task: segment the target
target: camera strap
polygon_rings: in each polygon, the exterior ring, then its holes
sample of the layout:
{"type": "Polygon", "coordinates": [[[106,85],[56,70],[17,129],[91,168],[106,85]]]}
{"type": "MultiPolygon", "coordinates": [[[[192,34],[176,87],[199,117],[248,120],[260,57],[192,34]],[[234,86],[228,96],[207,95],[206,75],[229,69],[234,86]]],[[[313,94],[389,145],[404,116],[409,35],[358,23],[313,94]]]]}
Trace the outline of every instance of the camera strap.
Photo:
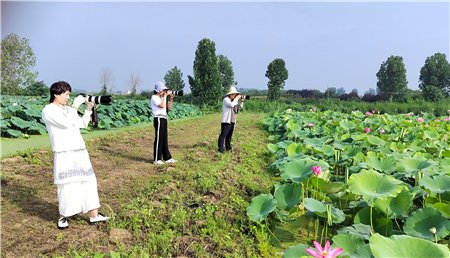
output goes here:
{"type": "Polygon", "coordinates": [[[97,128],[98,126],[99,120],[98,122],[98,117],[96,105],[94,105],[92,111],[91,118],[92,124],[92,128],[97,128]]]}

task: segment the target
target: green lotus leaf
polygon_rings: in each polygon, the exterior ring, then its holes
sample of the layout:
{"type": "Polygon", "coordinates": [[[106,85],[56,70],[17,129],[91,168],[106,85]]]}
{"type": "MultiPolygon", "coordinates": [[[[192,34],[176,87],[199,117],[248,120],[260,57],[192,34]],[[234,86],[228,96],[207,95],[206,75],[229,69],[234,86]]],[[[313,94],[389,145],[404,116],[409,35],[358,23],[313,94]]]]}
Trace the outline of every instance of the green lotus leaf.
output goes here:
{"type": "Polygon", "coordinates": [[[439,202],[437,202],[433,204],[434,207],[440,211],[446,216],[448,217],[446,218],[450,218],[450,204],[439,202]]]}
{"type": "Polygon", "coordinates": [[[371,235],[370,233],[371,231],[371,226],[363,224],[353,224],[352,226],[341,228],[337,230],[338,233],[343,235],[348,234],[354,235],[359,237],[363,239],[364,240],[369,240],[371,235]]]}
{"type": "Polygon", "coordinates": [[[326,139],[324,138],[307,138],[305,139],[304,140],[304,145],[313,146],[323,146],[323,145],[326,141],[326,139]]]}
{"type": "Polygon", "coordinates": [[[304,214],[299,217],[295,218],[295,220],[289,223],[288,222],[288,227],[290,230],[297,231],[301,230],[303,228],[307,227],[311,221],[312,217],[308,216],[305,214],[304,214]]]}
{"type": "Polygon", "coordinates": [[[376,136],[370,135],[368,135],[367,138],[367,142],[372,145],[375,145],[380,146],[385,144],[385,141],[380,138],[376,136]]]}
{"type": "Polygon", "coordinates": [[[440,139],[440,134],[438,132],[434,131],[424,131],[424,136],[429,139],[433,140],[437,140],[440,139]]]}
{"type": "Polygon", "coordinates": [[[350,121],[343,121],[339,123],[340,127],[341,127],[345,130],[348,131],[352,130],[356,128],[356,124],[354,122],[350,121]]]}
{"type": "Polygon", "coordinates": [[[13,113],[15,113],[15,112],[23,109],[23,106],[19,104],[17,105],[12,105],[8,107],[8,110],[13,113]]]}
{"type": "Polygon", "coordinates": [[[338,248],[342,248],[343,252],[339,255],[344,256],[351,256],[359,246],[363,246],[365,243],[364,244],[364,239],[358,236],[349,234],[343,235],[339,234],[332,237],[333,244],[331,245],[331,249],[338,248]]]}
{"type": "Polygon", "coordinates": [[[35,109],[25,109],[24,112],[28,115],[34,117],[41,117],[42,115],[42,114],[39,110],[35,109]]]}
{"type": "Polygon", "coordinates": [[[292,143],[288,146],[286,150],[289,157],[290,156],[291,156],[297,153],[296,151],[298,146],[298,144],[294,142],[292,143]]]}
{"type": "Polygon", "coordinates": [[[416,237],[424,239],[431,241],[435,241],[435,235],[429,230],[434,227],[436,230],[437,241],[447,236],[450,232],[450,221],[442,217],[442,213],[434,207],[425,207],[425,208],[418,210],[413,213],[407,218],[403,228],[405,233],[410,236],[416,237]]]}
{"type": "Polygon", "coordinates": [[[293,131],[292,130],[301,128],[301,127],[298,122],[297,120],[293,119],[289,120],[286,124],[286,126],[289,130],[293,131]]]}
{"type": "Polygon", "coordinates": [[[419,180],[419,185],[424,187],[429,190],[436,193],[441,194],[447,191],[450,191],[450,176],[442,174],[434,177],[424,177],[419,180]]]}
{"type": "Polygon", "coordinates": [[[305,180],[309,178],[310,178],[313,173],[312,168],[317,163],[312,162],[308,162],[305,160],[295,160],[297,161],[290,162],[282,169],[281,174],[282,179],[287,181],[289,180],[296,183],[301,183],[305,180]]]}
{"type": "Polygon", "coordinates": [[[325,180],[321,178],[319,178],[311,180],[312,185],[319,189],[319,190],[328,194],[333,193],[342,192],[340,191],[345,191],[346,187],[344,183],[336,182],[325,181],[325,180]]]}
{"type": "Polygon", "coordinates": [[[23,120],[22,118],[16,117],[12,117],[10,121],[11,121],[11,123],[18,127],[22,129],[25,129],[29,127],[30,125],[31,127],[31,122],[23,120]]]}
{"type": "Polygon", "coordinates": [[[447,151],[443,151],[442,154],[443,157],[448,157],[446,158],[450,157],[450,150],[445,150],[447,151]]]}
{"type": "Polygon", "coordinates": [[[403,258],[422,257],[427,258],[446,257],[450,257],[450,253],[448,247],[444,245],[436,244],[429,241],[418,238],[413,237],[404,235],[394,235],[388,238],[383,236],[379,234],[374,234],[370,239],[370,248],[372,253],[375,258],[384,258],[388,257],[403,258]]]}
{"type": "Polygon", "coordinates": [[[310,245],[300,243],[294,246],[288,247],[284,253],[282,257],[283,258],[295,258],[310,257],[310,255],[304,250],[307,249],[311,249],[312,247],[308,246],[310,245]]]}
{"type": "Polygon", "coordinates": [[[273,153],[276,153],[278,149],[278,146],[276,144],[272,144],[270,142],[267,146],[268,150],[273,153]]]}
{"type": "Polygon", "coordinates": [[[440,168],[444,170],[442,171],[450,171],[450,158],[446,157],[444,158],[442,158],[439,165],[440,168]]]}
{"type": "Polygon", "coordinates": [[[369,166],[378,171],[383,172],[390,174],[393,172],[397,171],[396,165],[397,161],[394,157],[386,157],[378,158],[374,156],[369,156],[371,157],[367,157],[367,162],[369,166]]]}
{"type": "Polygon", "coordinates": [[[409,209],[412,203],[414,197],[408,189],[404,188],[396,197],[387,197],[389,198],[376,199],[374,203],[375,208],[381,213],[386,214],[390,218],[394,218],[398,217],[403,213],[409,209]]]}
{"type": "Polygon", "coordinates": [[[355,250],[351,257],[354,258],[374,258],[374,257],[371,251],[370,246],[369,244],[364,244],[366,245],[361,246],[355,250]]]}
{"type": "Polygon", "coordinates": [[[14,137],[18,137],[22,136],[22,132],[21,132],[17,130],[9,129],[5,131],[10,135],[14,137]]]}
{"type": "Polygon", "coordinates": [[[326,145],[319,147],[320,146],[313,147],[314,150],[319,153],[323,154],[325,156],[334,156],[335,154],[335,150],[332,146],[328,145],[326,145]]]}
{"type": "Polygon", "coordinates": [[[358,195],[362,195],[363,199],[370,203],[377,199],[381,198],[394,197],[398,195],[403,189],[402,181],[396,179],[392,177],[387,175],[383,175],[373,170],[367,170],[363,169],[360,173],[356,174],[352,174],[348,182],[348,186],[350,191],[358,195]]]}
{"type": "Polygon", "coordinates": [[[363,150],[362,149],[361,147],[347,147],[341,154],[341,159],[343,160],[347,160],[354,157],[363,150]]]}
{"type": "Polygon", "coordinates": [[[251,203],[247,209],[247,214],[251,219],[251,220],[256,222],[264,220],[267,218],[268,214],[275,210],[277,203],[277,202],[273,197],[271,194],[260,194],[252,199],[251,203]]]}
{"type": "MultiPolygon", "coordinates": [[[[309,211],[313,212],[317,215],[323,218],[327,218],[327,205],[312,198],[306,198],[303,203],[304,207],[309,211]]],[[[331,216],[334,223],[340,223],[344,221],[345,219],[345,214],[340,210],[332,206],[331,207],[331,216]]]]}
{"type": "Polygon", "coordinates": [[[291,183],[287,183],[278,187],[275,191],[274,195],[275,199],[277,202],[277,207],[281,210],[285,210],[289,211],[290,210],[301,201],[303,194],[303,189],[301,185],[299,184],[291,183]]]}
{"type": "MultiPolygon", "coordinates": [[[[392,220],[388,219],[384,215],[380,214],[373,210],[372,213],[372,222],[374,229],[374,231],[383,235],[392,235],[393,225],[393,224],[392,220]]],[[[357,224],[371,225],[370,220],[370,207],[364,207],[358,212],[354,218],[354,223],[357,224]]]]}
{"type": "Polygon", "coordinates": [[[406,172],[411,174],[416,172],[430,168],[436,165],[437,163],[438,162],[431,161],[421,156],[416,156],[418,157],[411,158],[407,157],[402,159],[398,161],[398,165],[399,167],[404,169],[405,171],[406,172]]]}

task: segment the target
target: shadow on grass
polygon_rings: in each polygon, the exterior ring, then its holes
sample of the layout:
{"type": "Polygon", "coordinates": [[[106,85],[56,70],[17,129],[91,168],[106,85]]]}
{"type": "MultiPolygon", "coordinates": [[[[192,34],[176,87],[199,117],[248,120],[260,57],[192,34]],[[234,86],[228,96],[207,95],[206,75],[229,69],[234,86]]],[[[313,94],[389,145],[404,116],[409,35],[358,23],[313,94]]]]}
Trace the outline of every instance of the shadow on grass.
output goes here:
{"type": "MultiPolygon", "coordinates": [[[[59,210],[58,206],[47,201],[35,195],[36,193],[36,189],[28,187],[21,185],[17,185],[10,182],[2,182],[2,197],[6,200],[10,201],[16,204],[21,208],[21,212],[28,214],[31,216],[35,216],[47,221],[57,221],[59,218],[59,210]]],[[[55,188],[55,196],[57,194],[55,188]]]]}

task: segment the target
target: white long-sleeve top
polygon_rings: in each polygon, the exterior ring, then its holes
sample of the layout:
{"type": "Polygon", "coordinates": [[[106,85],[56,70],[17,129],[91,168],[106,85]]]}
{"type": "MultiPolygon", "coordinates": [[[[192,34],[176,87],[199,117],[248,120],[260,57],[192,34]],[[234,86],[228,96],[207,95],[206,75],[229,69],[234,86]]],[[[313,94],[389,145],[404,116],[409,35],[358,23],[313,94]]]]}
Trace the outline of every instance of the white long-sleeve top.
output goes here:
{"type": "Polygon", "coordinates": [[[42,111],[42,117],[44,121],[50,137],[53,152],[58,152],[84,149],[86,148],[85,143],[80,132],[80,128],[87,128],[90,120],[91,111],[86,110],[82,118],[78,115],[77,111],[67,106],[60,106],[53,103],[46,105],[42,111]]]}
{"type": "Polygon", "coordinates": [[[222,117],[221,122],[224,123],[231,123],[231,117],[233,110],[234,106],[239,105],[241,110],[243,107],[243,102],[240,102],[239,104],[239,100],[240,99],[236,98],[232,101],[228,96],[223,99],[222,113],[222,117]]]}

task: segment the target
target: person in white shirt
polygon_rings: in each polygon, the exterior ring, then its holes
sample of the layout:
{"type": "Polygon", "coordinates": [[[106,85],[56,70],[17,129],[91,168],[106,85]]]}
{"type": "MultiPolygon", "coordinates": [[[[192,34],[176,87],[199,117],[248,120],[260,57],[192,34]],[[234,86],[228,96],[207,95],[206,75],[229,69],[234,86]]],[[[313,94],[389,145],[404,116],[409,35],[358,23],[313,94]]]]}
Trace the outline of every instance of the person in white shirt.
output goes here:
{"type": "Polygon", "coordinates": [[[154,94],[151,99],[151,106],[154,119],[153,122],[155,129],[154,154],[154,164],[159,165],[164,164],[164,160],[167,163],[173,163],[178,162],[173,159],[170,153],[168,146],[167,118],[167,112],[172,108],[174,95],[175,94],[169,94],[169,89],[163,84],[165,83],[159,81],[155,85],[155,89],[154,94]],[[170,96],[170,101],[171,102],[167,103],[167,96],[171,95],[170,96]]]}
{"type": "Polygon", "coordinates": [[[81,212],[85,213],[90,212],[90,224],[109,219],[97,212],[100,206],[97,188],[97,182],[84,141],[80,132],[80,128],[87,128],[94,104],[89,102],[82,118],[78,115],[77,110],[81,104],[86,103],[86,98],[80,94],[74,99],[72,107],[65,106],[70,98],[71,87],[66,81],[58,81],[51,85],[50,90],[50,104],[46,105],[42,111],[42,116],[49,134],[53,153],[54,151],[54,182],[57,186],[57,192],[59,207],[60,218],[57,223],[58,229],[64,229],[68,228],[68,223],[67,218],[81,212]]]}
{"type": "Polygon", "coordinates": [[[238,111],[243,108],[244,98],[241,98],[240,92],[237,92],[235,87],[230,87],[230,91],[225,95],[227,95],[223,100],[222,112],[221,127],[221,132],[219,136],[218,143],[218,152],[224,153],[224,141],[225,143],[225,151],[232,151],[231,142],[238,111]],[[239,99],[242,101],[239,104],[239,99]]]}

